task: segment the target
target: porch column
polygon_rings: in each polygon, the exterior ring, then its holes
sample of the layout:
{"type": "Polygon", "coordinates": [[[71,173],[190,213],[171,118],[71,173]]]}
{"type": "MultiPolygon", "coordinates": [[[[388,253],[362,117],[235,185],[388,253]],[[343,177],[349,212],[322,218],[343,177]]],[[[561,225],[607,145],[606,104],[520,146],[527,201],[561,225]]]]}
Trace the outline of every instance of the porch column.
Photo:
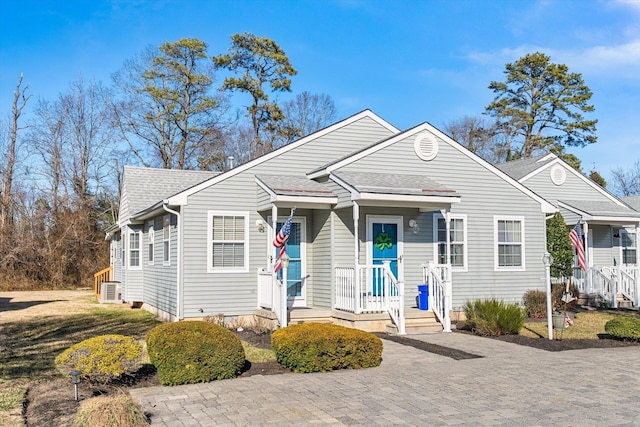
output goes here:
{"type": "Polygon", "coordinates": [[[353,206],[354,241],[354,310],[355,314],[360,314],[361,311],[360,290],[359,257],[359,205],[354,201],[353,206]]]}
{"type": "Polygon", "coordinates": [[[637,309],[640,305],[640,251],[640,223],[635,224],[635,253],[636,257],[635,262],[635,269],[634,273],[635,281],[635,288],[634,293],[635,297],[634,306],[637,309]]]}
{"type": "Polygon", "coordinates": [[[589,231],[587,222],[583,220],[584,251],[585,257],[585,262],[587,269],[585,273],[585,284],[589,294],[593,292],[593,280],[592,267],[593,267],[589,252],[589,240],[588,233],[589,231]]]}
{"type": "MultiPolygon", "coordinates": [[[[272,296],[272,300],[271,305],[273,311],[276,306],[276,291],[275,293],[276,282],[273,274],[274,270],[274,266],[276,261],[273,255],[273,250],[271,244],[267,238],[267,244],[269,256],[269,269],[271,273],[271,284],[272,288],[271,292],[272,296]]],[[[275,204],[272,204],[272,225],[273,235],[274,239],[277,228],[278,208],[275,204]]]]}
{"type": "Polygon", "coordinates": [[[451,248],[450,249],[451,241],[450,233],[451,229],[450,224],[451,219],[450,208],[448,208],[443,214],[445,219],[446,231],[446,246],[445,251],[446,263],[446,276],[444,285],[445,289],[444,302],[444,317],[443,332],[451,332],[451,324],[450,313],[452,309],[452,295],[451,248]]]}

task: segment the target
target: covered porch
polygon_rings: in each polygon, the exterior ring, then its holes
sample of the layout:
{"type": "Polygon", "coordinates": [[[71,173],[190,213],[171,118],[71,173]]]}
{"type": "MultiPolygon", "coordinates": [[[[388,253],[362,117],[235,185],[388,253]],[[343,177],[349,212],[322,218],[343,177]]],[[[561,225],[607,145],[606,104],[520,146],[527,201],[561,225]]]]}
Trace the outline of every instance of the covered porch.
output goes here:
{"type": "Polygon", "coordinates": [[[638,213],[621,206],[599,202],[571,201],[561,201],[558,206],[567,212],[566,217],[576,216],[581,228],[585,255],[586,271],[579,267],[576,256],[572,282],[579,290],[582,297],[590,303],[606,305],[612,308],[624,307],[637,309],[640,305],[640,271],[638,263],[638,253],[640,238],[640,217],[638,213]]]}
{"type": "MultiPolygon", "coordinates": [[[[299,321],[301,313],[324,312],[326,321],[367,330],[385,330],[389,327],[399,334],[407,333],[407,318],[411,319],[409,327],[430,318],[439,324],[439,330],[451,331],[450,315],[452,291],[451,264],[445,262],[451,259],[451,206],[460,201],[460,195],[423,176],[378,174],[374,173],[341,172],[331,174],[330,180],[346,191],[344,195],[334,189],[339,201],[328,210],[329,218],[315,236],[326,240],[325,244],[331,252],[331,262],[311,279],[314,287],[326,289],[330,304],[299,306],[284,284],[288,282],[288,269],[275,274],[272,260],[257,272],[258,290],[258,309],[267,309],[273,312],[281,326],[299,321]],[[431,260],[434,246],[438,244],[430,233],[423,232],[417,239],[421,222],[431,225],[435,214],[442,218],[442,265],[431,260]],[[410,273],[412,290],[420,283],[428,286],[428,310],[417,310],[413,294],[405,292],[406,270],[410,273]],[[411,240],[411,246],[405,245],[407,239],[411,240]]],[[[282,203],[283,189],[269,188],[273,193],[271,218],[277,218],[277,208],[288,207],[282,203]]],[[[275,223],[270,226],[275,231],[278,227],[275,223]]],[[[316,265],[321,262],[316,258],[312,260],[316,265]]],[[[302,180],[298,186],[308,186],[302,180]]],[[[325,185],[312,181],[314,186],[325,185]]],[[[290,205],[300,201],[289,200],[290,205]]],[[[315,247],[313,253],[322,252],[315,247]]],[[[263,184],[269,180],[261,177],[263,184]]],[[[316,204],[313,209],[322,208],[316,204]]]]}

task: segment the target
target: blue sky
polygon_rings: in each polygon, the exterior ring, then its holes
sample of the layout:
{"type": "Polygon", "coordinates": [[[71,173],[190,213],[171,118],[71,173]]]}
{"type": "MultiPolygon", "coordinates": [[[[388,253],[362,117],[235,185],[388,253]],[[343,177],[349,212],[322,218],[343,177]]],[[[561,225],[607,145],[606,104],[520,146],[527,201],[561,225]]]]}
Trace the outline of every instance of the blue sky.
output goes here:
{"type": "Polygon", "coordinates": [[[594,94],[595,113],[589,117],[598,118],[598,142],[586,148],[570,150],[581,158],[586,172],[594,167],[609,179],[611,168],[630,168],[640,157],[640,0],[600,1],[413,1],[327,0],[305,1],[85,0],[0,0],[0,116],[8,115],[17,78],[22,72],[33,96],[50,99],[67,90],[69,82],[78,78],[95,79],[110,85],[110,74],[120,69],[124,61],[141,52],[145,47],[194,36],[208,43],[210,55],[226,52],[232,33],[249,32],[274,39],[286,52],[299,74],[293,79],[293,94],[305,91],[329,94],[337,104],[339,119],[369,108],[402,130],[427,121],[440,128],[447,122],[468,115],[480,115],[493,96],[487,87],[491,80],[504,80],[504,65],[534,51],[545,52],[553,62],[567,64],[571,72],[580,72],[594,94]]]}

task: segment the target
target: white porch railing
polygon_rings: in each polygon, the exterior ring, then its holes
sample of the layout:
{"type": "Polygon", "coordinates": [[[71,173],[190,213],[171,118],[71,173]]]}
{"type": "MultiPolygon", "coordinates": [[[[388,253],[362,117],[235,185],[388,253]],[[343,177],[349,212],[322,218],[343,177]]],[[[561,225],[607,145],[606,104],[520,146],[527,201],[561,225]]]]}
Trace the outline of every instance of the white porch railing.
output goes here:
{"type": "Polygon", "coordinates": [[[390,263],[385,261],[382,265],[373,265],[359,266],[357,273],[355,267],[336,267],[335,308],[357,314],[364,313],[378,313],[387,312],[396,326],[399,334],[405,334],[404,303],[404,283],[398,280],[390,269],[390,263]]]}
{"type": "Polygon", "coordinates": [[[632,266],[606,266],[602,267],[591,267],[586,272],[574,267],[574,275],[571,282],[576,285],[581,293],[593,294],[597,294],[604,300],[610,302],[612,307],[617,307],[617,301],[613,296],[620,294],[631,301],[637,309],[640,304],[640,275],[638,267],[632,266]]]}
{"type": "Polygon", "coordinates": [[[638,288],[637,290],[638,276],[638,267],[617,267],[618,279],[619,284],[618,287],[619,292],[635,304],[637,296],[638,288]]]}
{"type": "Polygon", "coordinates": [[[258,277],[258,308],[267,308],[274,312],[282,328],[287,325],[287,308],[286,303],[287,299],[282,294],[284,291],[286,294],[286,289],[278,279],[275,273],[269,272],[262,268],[260,268],[257,273],[258,277]]]}
{"type": "Polygon", "coordinates": [[[442,325],[444,332],[451,332],[451,321],[450,317],[452,296],[452,292],[450,276],[450,270],[447,265],[438,265],[430,261],[429,263],[423,266],[423,282],[429,286],[429,305],[442,325]]]}

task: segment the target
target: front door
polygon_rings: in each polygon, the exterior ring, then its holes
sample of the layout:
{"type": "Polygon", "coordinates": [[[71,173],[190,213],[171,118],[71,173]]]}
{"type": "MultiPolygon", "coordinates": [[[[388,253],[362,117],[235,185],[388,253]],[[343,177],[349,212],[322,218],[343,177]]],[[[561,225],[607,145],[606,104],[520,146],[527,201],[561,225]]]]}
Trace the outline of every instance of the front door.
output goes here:
{"type": "MultiPolygon", "coordinates": [[[[367,216],[367,264],[374,265],[382,265],[384,261],[389,261],[391,271],[398,280],[402,280],[403,273],[402,268],[402,235],[403,231],[402,222],[402,217],[394,216],[367,216]]],[[[379,278],[374,275],[371,280],[371,284],[372,288],[371,292],[373,296],[378,296],[382,295],[383,291],[382,287],[383,283],[379,278]]]]}
{"type": "MultiPolygon", "coordinates": [[[[291,230],[289,239],[286,244],[286,252],[290,259],[287,271],[287,287],[288,305],[296,307],[306,306],[306,288],[305,284],[306,280],[305,237],[305,223],[304,218],[293,218],[291,226],[291,230]]],[[[277,221],[277,228],[276,233],[280,231],[285,222],[284,218],[277,221]]],[[[282,281],[283,268],[280,268],[277,274],[278,279],[282,281]]],[[[280,249],[274,247],[274,259],[277,259],[280,249]]]]}

